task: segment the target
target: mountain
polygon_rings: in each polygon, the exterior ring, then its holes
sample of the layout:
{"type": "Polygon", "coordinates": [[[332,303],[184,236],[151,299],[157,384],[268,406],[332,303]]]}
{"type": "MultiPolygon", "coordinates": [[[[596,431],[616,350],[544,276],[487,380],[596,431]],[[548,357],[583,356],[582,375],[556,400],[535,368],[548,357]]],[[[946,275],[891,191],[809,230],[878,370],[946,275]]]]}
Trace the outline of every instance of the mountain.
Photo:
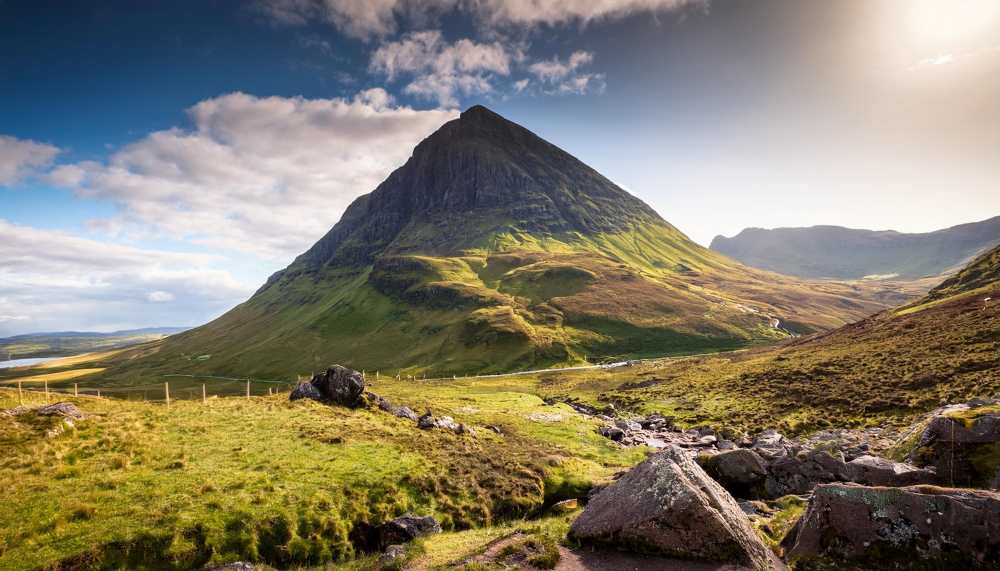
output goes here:
{"type": "Polygon", "coordinates": [[[107,375],[134,379],[151,372],[191,372],[285,378],[339,362],[360,369],[461,374],[628,357],[715,351],[782,339],[789,335],[829,329],[911,298],[897,287],[812,283],[751,269],[692,242],[648,206],[566,152],[479,105],[446,124],[416,147],[411,157],[372,192],[357,199],[324,237],[287,267],[267,280],[251,299],[211,323],[130,354],[107,375]]]}
{"type": "Polygon", "coordinates": [[[74,355],[81,353],[119,348],[160,339],[187,330],[182,327],[155,327],[111,332],[83,332],[73,331],[32,333],[0,338],[0,359],[46,357],[74,355]]]}
{"type": "Polygon", "coordinates": [[[888,276],[908,279],[940,275],[956,270],[984,251],[1000,243],[1000,216],[983,221],[964,224],[928,233],[909,234],[892,231],[857,230],[835,226],[817,226],[806,228],[781,228],[772,230],[748,228],[731,238],[716,236],[709,248],[752,266],[785,274],[812,278],[859,279],[869,276],[888,276]]]}

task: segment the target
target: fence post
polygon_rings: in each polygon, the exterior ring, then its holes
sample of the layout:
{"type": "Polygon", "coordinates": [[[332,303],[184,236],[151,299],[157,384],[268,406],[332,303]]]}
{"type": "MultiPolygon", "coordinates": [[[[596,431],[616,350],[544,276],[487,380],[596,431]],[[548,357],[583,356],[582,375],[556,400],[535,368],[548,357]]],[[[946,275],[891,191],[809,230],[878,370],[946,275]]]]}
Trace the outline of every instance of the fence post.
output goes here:
{"type": "Polygon", "coordinates": [[[18,386],[18,391],[19,405],[23,406],[24,402],[23,397],[22,384],[20,380],[19,380],[17,384],[18,386]]]}
{"type": "Polygon", "coordinates": [[[78,384],[76,383],[74,383],[74,397],[78,397],[78,384]]]}
{"type": "Polygon", "coordinates": [[[165,395],[165,399],[167,407],[171,406],[170,405],[170,399],[169,386],[168,382],[165,382],[164,385],[165,395]]]}
{"type": "Polygon", "coordinates": [[[202,386],[202,398],[203,404],[207,403],[206,389],[206,385],[204,383],[202,386]]]}
{"type": "Polygon", "coordinates": [[[250,384],[250,380],[247,380],[246,385],[246,398],[249,399],[250,399],[250,389],[251,391],[250,384]]]}
{"type": "Polygon", "coordinates": [[[101,397],[100,390],[101,389],[97,389],[97,397],[99,398],[101,397]]]}
{"type": "Polygon", "coordinates": [[[45,380],[44,382],[44,386],[45,400],[47,404],[49,401],[49,392],[47,380],[45,380]]]}

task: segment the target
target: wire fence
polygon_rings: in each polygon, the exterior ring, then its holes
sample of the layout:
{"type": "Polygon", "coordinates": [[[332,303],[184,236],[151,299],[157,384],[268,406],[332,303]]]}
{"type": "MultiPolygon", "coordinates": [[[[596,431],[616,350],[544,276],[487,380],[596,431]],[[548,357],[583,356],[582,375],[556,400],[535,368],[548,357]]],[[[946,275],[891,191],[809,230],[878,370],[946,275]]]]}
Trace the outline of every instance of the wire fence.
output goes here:
{"type": "Polygon", "coordinates": [[[170,375],[174,377],[182,377],[194,381],[198,379],[213,379],[208,383],[187,382],[183,384],[167,381],[140,385],[106,386],[82,385],[78,383],[69,384],[62,382],[50,385],[48,381],[7,381],[0,384],[0,388],[15,391],[20,404],[43,402],[55,402],[61,398],[69,397],[80,398],[111,398],[129,401],[169,402],[179,400],[206,400],[210,398],[227,397],[237,397],[250,398],[275,395],[292,389],[297,382],[196,376],[188,375],[170,375]]]}

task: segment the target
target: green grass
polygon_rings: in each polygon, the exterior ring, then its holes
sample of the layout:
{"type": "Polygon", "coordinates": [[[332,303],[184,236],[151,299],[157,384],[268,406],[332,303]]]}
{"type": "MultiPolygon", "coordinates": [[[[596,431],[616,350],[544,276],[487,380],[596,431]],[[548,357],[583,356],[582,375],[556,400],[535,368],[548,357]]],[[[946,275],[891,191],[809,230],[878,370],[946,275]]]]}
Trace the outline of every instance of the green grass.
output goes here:
{"type": "MultiPolygon", "coordinates": [[[[605,360],[718,351],[779,341],[789,335],[768,325],[771,314],[805,332],[827,329],[885,307],[869,285],[811,283],[746,268],[693,243],[666,223],[646,223],[615,233],[535,235],[507,226],[459,251],[412,248],[405,255],[389,251],[367,266],[291,267],[248,301],[208,325],[158,342],[131,349],[108,361],[109,369],[90,385],[141,386],[170,373],[289,380],[335,363],[393,374],[446,375],[510,371],[605,360]]],[[[430,227],[413,231],[434,233],[430,227]]]]}
{"type": "MultiPolygon", "coordinates": [[[[467,385],[379,383],[374,390],[417,409],[433,404],[435,414],[447,414],[478,428],[475,437],[415,429],[414,423],[379,411],[335,409],[314,403],[287,403],[287,396],[213,399],[206,405],[190,400],[170,405],[86,398],[75,399],[89,417],[56,437],[45,437],[58,421],[31,415],[0,417],[1,477],[6,483],[0,497],[0,569],[30,569],[86,563],[93,568],[183,569],[214,561],[252,559],[282,567],[351,560],[360,555],[353,531],[409,511],[435,515],[448,530],[478,528],[541,513],[545,506],[569,495],[583,495],[592,483],[643,459],[644,451],[618,449],[596,434],[596,423],[563,406],[547,407],[534,395],[508,390],[469,391],[467,385]],[[481,427],[486,424],[500,425],[503,437],[481,427]]],[[[16,404],[16,392],[0,389],[0,409],[16,404]]]]}

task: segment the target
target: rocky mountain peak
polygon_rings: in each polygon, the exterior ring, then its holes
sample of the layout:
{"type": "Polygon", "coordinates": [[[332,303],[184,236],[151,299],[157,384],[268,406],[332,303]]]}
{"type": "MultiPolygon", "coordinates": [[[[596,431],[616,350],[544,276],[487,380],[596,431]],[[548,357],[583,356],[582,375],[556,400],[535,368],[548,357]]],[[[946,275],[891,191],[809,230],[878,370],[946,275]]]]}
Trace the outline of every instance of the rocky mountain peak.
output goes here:
{"type": "Polygon", "coordinates": [[[468,109],[417,145],[410,159],[369,194],[357,198],[334,228],[295,263],[311,267],[367,264],[381,253],[452,253],[486,244],[497,234],[512,233],[546,235],[576,232],[586,234],[623,231],[637,223],[665,223],[652,209],[573,156],[487,108],[479,105],[468,109]]]}

